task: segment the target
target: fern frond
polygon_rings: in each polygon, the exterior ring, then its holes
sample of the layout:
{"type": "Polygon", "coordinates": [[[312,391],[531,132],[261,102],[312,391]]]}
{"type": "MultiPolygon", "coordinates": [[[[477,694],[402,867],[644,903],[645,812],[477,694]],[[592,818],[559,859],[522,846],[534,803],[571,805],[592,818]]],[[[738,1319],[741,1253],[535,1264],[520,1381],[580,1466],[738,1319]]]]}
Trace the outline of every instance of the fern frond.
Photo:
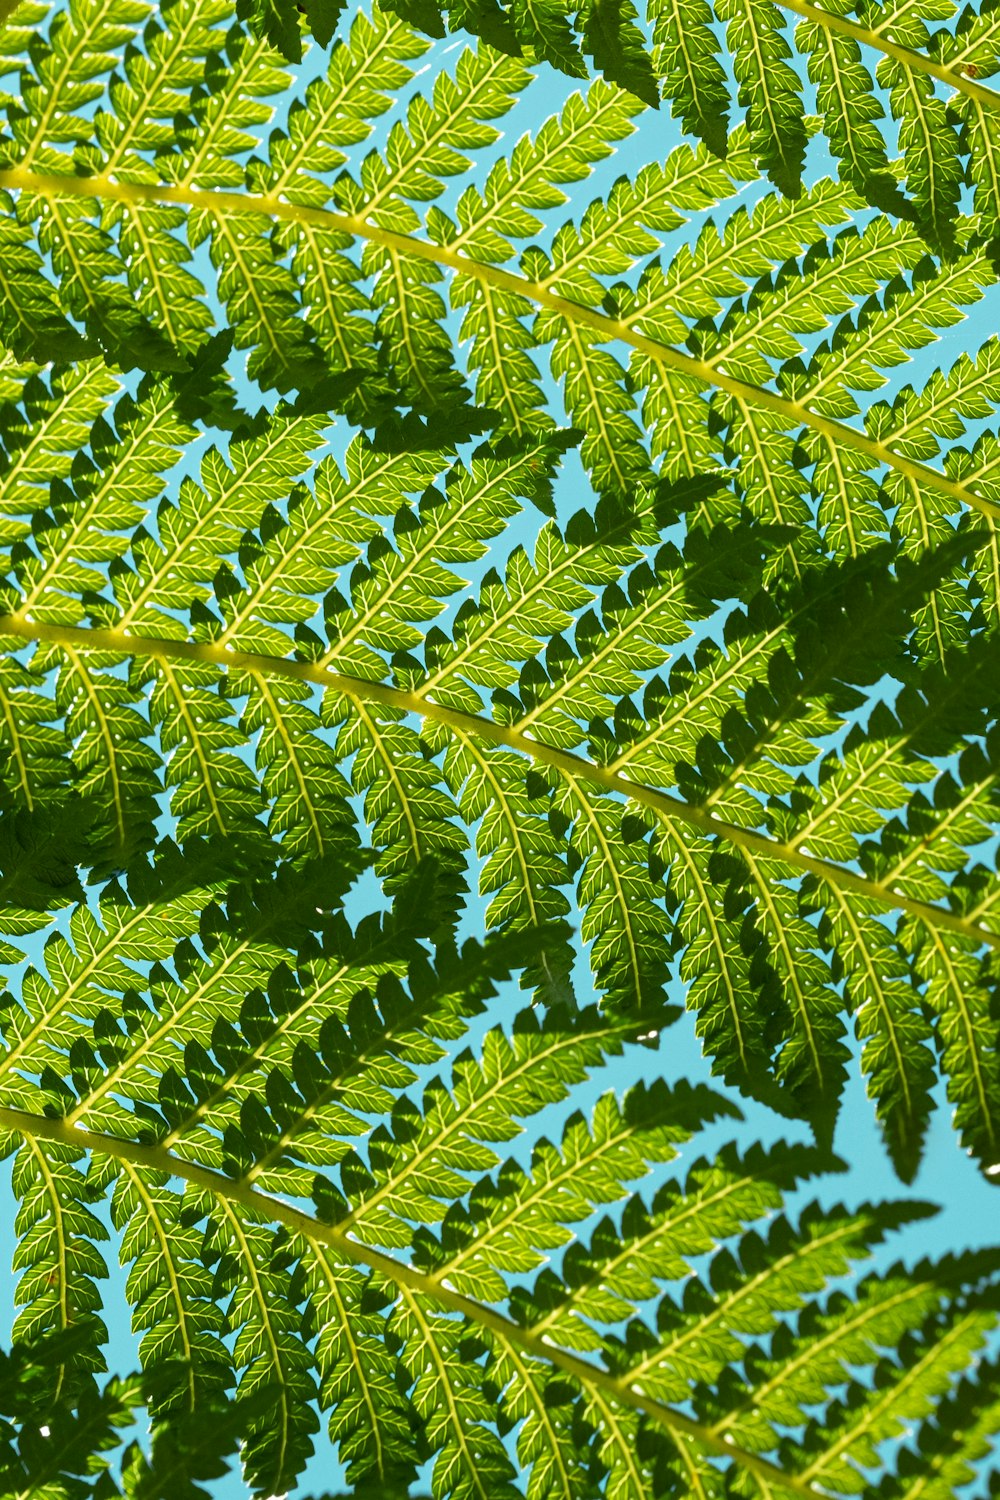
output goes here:
{"type": "Polygon", "coordinates": [[[59,594],[97,593],[106,582],[102,567],[124,551],[123,539],[144,520],[147,508],[162,489],[163,475],[176,464],[182,446],[192,435],[191,427],[177,419],[170,390],[162,385],[153,387],[137,405],[125,397],[114,409],[117,441],[102,421],[90,433],[91,463],[78,458],[70,475],[71,486],[56,485],[50,497],[57,524],[46,531],[38,549],[39,557],[26,560],[24,572],[24,602],[42,617],[61,618],[59,594]]]}
{"type": "Polygon", "coordinates": [[[445,20],[432,0],[340,19],[339,2],[64,0],[53,10],[0,0],[0,65],[9,130],[0,146],[0,890],[7,986],[0,1000],[0,1145],[13,1159],[20,1311],[0,1390],[0,1488],[36,1500],[198,1500],[238,1453],[246,1488],[263,1498],[295,1488],[325,1422],[352,1485],[395,1497],[427,1471],[439,1497],[935,1496],[995,1483],[985,1450],[996,1427],[997,1252],[894,1265],[881,1243],[932,1211],[924,1202],[801,1207],[805,1180],[831,1168],[854,1025],[861,1067],[896,1172],[914,1179],[941,1082],[960,1140],[987,1178],[999,1172],[996,613],[1000,610],[1000,359],[986,322],[995,294],[997,13],[937,0],[852,8],[847,0],[655,0],[644,18],[625,0],[454,0],[446,20],[481,39],[429,51],[445,20]],[[738,1143],[696,1151],[691,1138],[739,1110],[703,1086],[663,1082],[677,1000],[687,1005],[707,1063],[731,1087],[812,1130],[815,1146],[738,1143]],[[107,1192],[143,1373],[102,1383],[102,1196],[107,1192]],[[645,147],[661,95],[703,143],[645,147]],[[546,124],[519,136],[548,61],[589,84],[541,96],[546,124]],[[802,181],[824,124],[841,180],[802,181]],[[804,114],[810,80],[823,121],[804,114]]]}
{"type": "Polygon", "coordinates": [[[372,1477],[386,1484],[407,1479],[415,1472],[412,1431],[416,1419],[412,1404],[405,1394],[405,1375],[384,1341],[384,1307],[392,1297],[356,1266],[334,1254],[322,1240],[307,1239],[304,1260],[309,1295],[309,1323],[318,1330],[316,1352],[323,1406],[329,1410],[329,1429],[352,1480],[372,1477]]]}
{"type": "Polygon", "coordinates": [[[112,7],[99,10],[83,2],[54,14],[38,36],[31,68],[22,83],[21,106],[12,122],[14,138],[27,161],[61,170],[66,158],[56,147],[65,143],[86,143],[90,138],[90,129],[79,119],[87,106],[104,95],[107,82],[125,46],[132,43],[151,13],[151,7],[139,0],[120,0],[112,7]]]}
{"type": "Polygon", "coordinates": [[[223,1200],[214,1205],[206,1236],[208,1256],[213,1264],[216,1298],[230,1293],[226,1307],[227,1322],[237,1331],[232,1360],[240,1371],[235,1400],[261,1412],[251,1420],[241,1446],[241,1458],[248,1482],[259,1490],[281,1491],[299,1472],[312,1450],[311,1437],[319,1425],[311,1403],[316,1391],[313,1363],[302,1336],[301,1319],[291,1292],[289,1267],[283,1265],[272,1227],[256,1213],[223,1200]]]}
{"type": "Polygon", "coordinates": [[[5,533],[22,537],[25,529],[12,518],[46,508],[51,482],[69,477],[73,460],[84,447],[96,421],[107,408],[110,396],[118,390],[118,382],[101,361],[87,361],[53,370],[48,380],[27,370],[6,385],[3,414],[5,533]]]}
{"type": "MultiPolygon", "coordinates": [[[[954,483],[929,466],[901,455],[890,446],[835,418],[811,412],[809,404],[745,382],[706,360],[695,358],[652,340],[631,322],[569,302],[534,281],[523,280],[445,249],[436,250],[414,239],[349,216],[273,204],[268,200],[253,200],[253,210],[263,204],[277,217],[295,217],[347,228],[388,249],[398,246],[401,252],[420,261],[435,260],[459,272],[508,286],[541,305],[546,321],[555,313],[624,340],[652,357],[656,369],[693,377],[696,381],[747,400],[750,405],[781,414],[790,426],[801,423],[821,435],[833,437],[909,478],[928,483],[937,491],[991,513],[989,505],[972,489],[954,483]]],[[[961,267],[955,294],[922,277],[911,299],[893,294],[894,307],[867,313],[867,324],[888,334],[897,325],[919,344],[928,340],[926,307],[947,322],[958,316],[951,295],[964,302],[980,297],[983,257],[974,255],[961,267]]],[[[152,195],[163,201],[177,201],[177,196],[201,207],[202,197],[197,191],[161,188],[152,195]]],[[[147,192],[136,183],[125,190],[114,188],[110,196],[145,199],[147,192]]],[[[594,438],[601,452],[599,423],[594,438]]],[[[62,179],[66,191],[72,191],[70,179],[62,179]]],[[[20,180],[10,171],[6,178],[20,180]]]]}
{"type": "Polygon", "coordinates": [[[804,161],[806,137],[798,95],[798,80],[788,62],[792,52],[783,34],[785,22],[780,10],[768,0],[719,0],[715,8],[718,19],[727,25],[727,38],[739,92],[739,104],[745,108],[753,152],[774,183],[792,196],[796,195],[804,161]]]}
{"type": "MultiPolygon", "coordinates": [[[[458,807],[469,825],[476,825],[476,853],[484,862],[479,881],[480,892],[491,896],[487,919],[491,926],[511,931],[530,930],[557,921],[568,913],[570,904],[560,888],[568,884],[570,877],[564,846],[551,829],[546,813],[547,789],[530,787],[522,759],[464,733],[453,735],[443,766],[448,783],[458,794],[458,807]]],[[[571,955],[551,951],[541,957],[547,992],[554,998],[572,965],[571,955]]]]}
{"type": "MultiPolygon", "coordinates": [[[[58,1070],[76,1042],[87,1054],[86,1039],[94,1022],[107,1014],[108,992],[116,988],[125,993],[137,986],[142,964],[168,958],[182,939],[194,931],[201,893],[192,892],[169,901],[134,906],[112,898],[103,903],[100,922],[84,905],[73,913],[67,935],[53,933],[44,949],[44,974],[30,967],[23,981],[20,1006],[8,1007],[4,1013],[5,1048],[2,1057],[2,1088],[6,1099],[28,1103],[33,1087],[24,1078],[58,1070]]],[[[105,1040],[113,1047],[114,1030],[105,1040]]]]}
{"type": "Polygon", "coordinates": [[[113,1193],[111,1208],[113,1223],[121,1232],[120,1256],[130,1266],[127,1292],[133,1311],[133,1330],[142,1333],[140,1355],[145,1366],[161,1369],[166,1377],[158,1394],[157,1409],[164,1414],[193,1413],[216,1391],[231,1385],[232,1360],[221,1338],[228,1331],[223,1313],[213,1296],[212,1278],[201,1258],[202,1235],[192,1224],[184,1222],[184,1196],[171,1190],[162,1174],[153,1175],[123,1162],[113,1193]]]}
{"type": "MultiPolygon", "coordinates": [[[[403,879],[405,870],[429,853],[450,860],[464,845],[464,837],[447,816],[447,803],[440,802],[439,772],[434,762],[420,755],[416,735],[399,720],[407,712],[415,712],[443,727],[450,724],[518,749],[532,759],[583,782],[619,792],[653,814],[655,818],[686,825],[688,829],[719,836],[751,857],[775,861],[787,868],[790,878],[807,873],[833,884],[851,901],[855,896],[874,898],[881,908],[909,913],[919,921],[913,932],[962,933],[971,945],[984,942],[992,948],[1000,942],[988,925],[966,919],[953,906],[954,899],[948,886],[935,885],[935,893],[929,901],[926,883],[888,885],[877,876],[858,876],[837,859],[852,858],[848,845],[833,859],[818,857],[797,844],[784,814],[779,814],[779,824],[786,832],[783,839],[755,831],[753,808],[761,805],[743,790],[733,810],[740,809],[740,824],[718,816],[713,808],[698,806],[706,791],[699,790],[686,801],[647,786],[671,779],[674,773],[641,765],[634,746],[607,769],[537,738],[492,723],[484,717],[448,708],[413,694],[359,678],[346,679],[321,668],[289,663],[286,670],[275,659],[265,670],[280,673],[287,670],[291,676],[328,684],[341,695],[346,690],[351,696],[340,703],[357,702],[339,742],[341,746],[362,749],[364,741],[357,738],[359,732],[372,737],[367,742],[381,759],[372,759],[369,750],[362,755],[352,774],[356,785],[377,787],[371,813],[383,830],[378,839],[385,851],[380,868],[395,881],[403,879]],[[387,708],[397,718],[392,733],[401,740],[393,750],[378,725],[387,708]],[[399,765],[408,766],[406,785],[400,777],[399,765]],[[363,699],[371,701],[371,708],[366,708],[363,699]],[[402,753],[411,759],[399,761],[402,753]]],[[[745,1013],[746,1001],[737,998],[738,991],[748,982],[753,990],[771,985],[769,959],[761,967],[766,950],[760,948],[762,931],[770,924],[772,934],[780,938],[784,955],[777,964],[795,988],[799,956],[811,943],[804,928],[790,948],[784,928],[792,917],[788,913],[785,922],[775,913],[768,917],[768,902],[774,903],[774,894],[758,891],[756,898],[743,896],[737,908],[741,913],[755,912],[748,934],[763,920],[764,926],[750,944],[750,951],[757,951],[756,965],[746,969],[727,958],[723,971],[730,976],[720,991],[714,986],[705,992],[705,1004],[724,1002],[716,1023],[725,1026],[716,1043],[721,1067],[738,1067],[735,1074],[746,1086],[767,1088],[766,1080],[757,1073],[757,1082],[743,1074],[735,1058],[761,1057],[759,1042],[737,1041],[742,1029],[737,1017],[745,1013]]],[[[976,1064],[967,1084],[958,1082],[967,1073],[962,1053],[951,1050],[952,1066],[958,1068],[954,1086],[964,1091],[968,1087],[971,1113],[963,1115],[970,1143],[989,1157],[989,1099],[993,1097],[990,1071],[976,1064]]],[[[765,1055],[790,1035],[796,1013],[805,1036],[811,1033],[817,1019],[804,995],[789,1011],[787,1004],[770,1002],[767,1010],[776,1018],[763,1031],[771,1040],[766,1044],[765,1055]]],[[[156,656],[176,657],[261,670],[266,661],[213,647],[201,647],[165,641],[156,645],[156,656]]],[[[138,639],[119,637],[110,632],[70,631],[70,627],[46,626],[16,622],[33,639],[51,630],[58,638],[86,644],[88,640],[102,649],[113,647],[136,654],[138,639]]],[[[835,1024],[822,1051],[811,1054],[822,1078],[835,1079],[840,1065],[835,1024]]],[[[768,755],[771,750],[771,734],[764,731],[761,747],[766,753],[757,761],[759,750],[752,753],[750,763],[760,764],[768,794],[789,784],[783,771],[776,784],[768,755]]],[[[719,881],[725,890],[740,867],[720,865],[713,870],[711,864],[693,889],[704,893],[719,881]]],[[[954,986],[945,985],[941,995],[952,994],[952,1002],[945,1002],[946,1026],[964,1026],[965,1000],[954,986]]],[[[890,635],[905,591],[894,598],[890,591],[881,601],[890,635]]],[[[863,652],[874,651],[873,661],[880,661],[878,638],[870,628],[859,643],[863,652]]],[[[804,743],[792,719],[792,728],[799,741],[778,734],[774,745],[782,747],[779,753],[784,758],[796,743],[804,743]]],[[[713,702],[712,723],[718,710],[716,685],[710,676],[704,702],[713,702]]],[[[700,942],[691,949],[692,974],[700,972],[698,955],[706,951],[700,942]]],[[[803,689],[793,676],[786,681],[792,704],[803,689]]],[[[802,595],[807,612],[816,608],[816,591],[812,587],[802,595]]],[[[838,653],[850,645],[850,635],[842,630],[837,640],[838,653]]],[[[840,1007],[834,1001],[835,989],[829,990],[830,1024],[840,1007]]],[[[837,652],[826,667],[838,675],[843,668],[837,652]]],[[[654,740],[663,733],[662,712],[656,710],[654,740]]],[[[980,1028],[989,1026],[985,1011],[971,1034],[987,1036],[980,1028]]],[[[872,791],[884,808],[886,793],[878,790],[878,779],[872,781],[872,791]]],[[[719,773],[708,761],[704,766],[709,775],[709,791],[719,773]]],[[[777,642],[782,641],[784,628],[775,622],[771,627],[777,642]]],[[[924,939],[913,938],[903,946],[915,952],[924,939]]],[[[771,722],[779,730],[783,723],[779,711],[771,722]]],[[[813,669],[819,669],[823,660],[822,653],[813,660],[813,669]]],[[[912,1136],[902,1153],[913,1155],[912,1136]]],[[[822,734],[825,720],[820,719],[813,733],[822,734]]],[[[764,712],[765,723],[776,712],[773,707],[764,712]]],[[[812,821],[808,838],[815,840],[816,828],[812,821]]],[[[737,670],[743,658],[737,654],[732,665],[737,670]]],[[[691,869],[684,857],[677,869],[691,869]]],[[[867,960],[861,960],[863,971],[870,977],[867,960]]],[[[844,786],[854,792],[849,774],[844,786]]],[[[701,919],[694,907],[692,917],[700,924],[701,919]]],[[[700,783],[696,780],[690,785],[693,793],[700,783]]],[[[829,1097],[830,1084],[824,1084],[824,1093],[829,1097]]],[[[656,853],[661,861],[666,845],[656,853]]],[[[789,1050],[786,1065],[791,1063],[793,1052],[789,1050]]],[[[752,664],[758,643],[748,659],[752,664]]],[[[877,772],[879,763],[876,758],[872,770],[877,772]]],[[[735,947],[746,946],[741,938],[735,947]]],[[[9,630],[13,616],[4,625],[9,630]]],[[[823,702],[821,690],[816,702],[823,702]]],[[[825,973],[821,963],[818,974],[825,973]]],[[[913,579],[919,585],[919,573],[913,579]]],[[[346,710],[340,707],[338,717],[346,710]]]]}
{"type": "MultiPolygon", "coordinates": [[[[958,136],[956,115],[972,105],[984,122],[998,109],[998,94],[982,81],[996,70],[995,22],[987,6],[980,15],[968,6],[954,25],[955,6],[893,7],[874,13],[847,4],[786,0],[741,6],[652,5],[653,47],[648,53],[631,5],[587,4],[572,21],[564,6],[513,0],[509,8],[429,5],[407,8],[407,17],[434,37],[442,35],[440,12],[447,10],[451,23],[484,36],[503,53],[527,52],[570,75],[585,75],[587,55],[604,76],[654,107],[662,89],[675,114],[720,157],[726,153],[726,116],[731,103],[718,32],[723,25],[735,65],[738,102],[748,108],[757,158],[785,192],[795,195],[800,188],[805,142],[801,77],[794,65],[795,53],[806,59],[830,143],[847,179],[879,206],[906,210],[887,163],[885,136],[876,124],[885,112],[875,90],[868,58],[879,59],[878,81],[891,91],[892,121],[900,123],[917,213],[932,244],[948,245],[947,220],[938,214],[939,196],[949,196],[961,172],[960,156],[969,143],[958,136]],[[783,11],[801,17],[791,40],[783,11]],[[931,21],[950,22],[932,31],[931,21]]],[[[288,57],[299,57],[299,17],[284,0],[278,0],[262,30],[288,57]]],[[[974,180],[983,184],[993,149],[989,128],[972,135],[974,180]]],[[[984,193],[982,206],[992,222],[997,199],[984,193]]]]}
{"type": "Polygon", "coordinates": [[[54,1372],[53,1391],[55,1398],[74,1393],[91,1372],[106,1368],[100,1346],[108,1335],[100,1315],[101,1299],[96,1282],[107,1277],[107,1268],[98,1245],[108,1239],[108,1231],[88,1206],[85,1179],[78,1168],[83,1152],[69,1144],[41,1146],[36,1140],[25,1140],[15,1155],[12,1185],[19,1204],[15,1227],[19,1240],[12,1267],[20,1273],[15,1297],[20,1309],[14,1321],[13,1337],[30,1345],[53,1335],[69,1335],[54,1372]]]}
{"type": "MultiPolygon", "coordinates": [[[[483,1397],[483,1352],[487,1369],[534,1382],[545,1365],[556,1365],[567,1379],[561,1401],[586,1411],[591,1430],[576,1428],[591,1462],[613,1470],[621,1463],[620,1424],[651,1455],[682,1462],[709,1494],[726,1470],[765,1494],[832,1493],[816,1475],[856,1489],[871,1458],[871,1441],[887,1420],[889,1384],[919,1422],[938,1391],[950,1389],[996,1319],[990,1283],[996,1272],[996,1256],[986,1252],[903,1275],[900,1267],[862,1282],[858,1299],[837,1291],[825,1305],[815,1295],[895,1227],[928,1211],[921,1204],[859,1211],[807,1209],[796,1227],[780,1216],[765,1237],[738,1228],[768,1215],[784,1184],[816,1168],[808,1153],[777,1154],[770,1188],[762,1159],[742,1166],[734,1152],[695,1167],[685,1185],[664,1185],[662,1205],[673,1204],[682,1258],[737,1235],[733,1248],[717,1252],[709,1288],[690,1283],[681,1303],[665,1293],[656,1319],[662,1335],[678,1344],[676,1359],[657,1353],[648,1324],[632,1320],[623,1339],[597,1334],[604,1365],[539,1334],[545,1308],[562,1296],[560,1279],[545,1270],[537,1282],[541,1304],[518,1293],[515,1319],[450,1287],[443,1267],[429,1274],[366,1244],[357,1235],[356,1214],[328,1224],[189,1160],[121,1138],[74,1132],[74,1144],[144,1169],[170,1170],[195,1186],[212,1221],[224,1225],[219,1277],[227,1280],[239,1259],[254,1258],[245,1294],[233,1300],[232,1315],[245,1326],[236,1350],[246,1391],[263,1380],[271,1411],[279,1414],[308,1377],[296,1331],[265,1297],[296,1241],[275,1240],[265,1225],[277,1221],[302,1241],[371,1267],[389,1296],[415,1400],[430,1419],[424,1429],[448,1484],[461,1492],[509,1480],[509,1461],[495,1441],[483,1397]],[[767,1456],[775,1441],[761,1421],[762,1401],[783,1426],[800,1401],[822,1410],[809,1424],[804,1448],[782,1468],[767,1456]],[[843,1386],[845,1364],[878,1369],[869,1396],[847,1414],[836,1397],[843,1386]],[[702,1378],[735,1349],[747,1384],[714,1385],[702,1378]],[[734,1440],[749,1400],[755,1409],[748,1447],[734,1440]],[[885,1338],[900,1340],[902,1363],[880,1360],[885,1338]],[[659,1390],[693,1402],[694,1417],[663,1401],[659,1390]],[[791,1311],[791,1325],[776,1317],[772,1294],[791,1311]],[[679,1349],[692,1341],[699,1354],[686,1366],[679,1349]],[[745,1351],[736,1333],[767,1341],[745,1351]],[[700,1204],[704,1217],[699,1229],[691,1215],[700,1204]]],[[[252,1436],[255,1460],[276,1469],[292,1456],[281,1435],[300,1445],[308,1440],[309,1415],[303,1414],[292,1430],[278,1420],[267,1438],[252,1436]]],[[[694,1093],[666,1109],[676,1122],[658,1147],[655,1125],[649,1138],[654,1160],[689,1130],[700,1112],[694,1093]]],[[[62,1139],[65,1124],[3,1108],[3,1125],[47,1143],[62,1139]]],[[[521,1413],[541,1398],[514,1387],[496,1390],[521,1413]]],[[[656,1283],[675,1281],[679,1273],[656,1257],[651,1266],[656,1283]]],[[[623,1257],[624,1286],[643,1296],[623,1257]]],[[[597,1233],[594,1272],[607,1254],[597,1233]]],[[[324,1191],[321,1198],[336,1221],[336,1200],[324,1191]]],[[[612,1231],[608,1248],[614,1258],[620,1243],[612,1231]]]]}

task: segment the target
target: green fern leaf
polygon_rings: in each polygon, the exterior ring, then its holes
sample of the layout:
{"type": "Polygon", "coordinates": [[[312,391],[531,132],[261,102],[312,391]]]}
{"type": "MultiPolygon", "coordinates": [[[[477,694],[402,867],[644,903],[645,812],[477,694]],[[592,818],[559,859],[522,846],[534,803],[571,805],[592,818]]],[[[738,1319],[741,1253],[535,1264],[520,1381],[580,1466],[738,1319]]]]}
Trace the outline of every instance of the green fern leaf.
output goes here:
{"type": "Polygon", "coordinates": [[[29,4],[0,7],[6,134],[0,147],[0,540],[5,566],[0,621],[0,1128],[17,1207],[15,1344],[0,1366],[0,1489],[36,1500],[200,1500],[235,1460],[250,1494],[292,1493],[328,1438],[358,1495],[398,1496],[422,1479],[451,1497],[941,1496],[994,1486],[998,1253],[990,1248],[920,1262],[909,1252],[932,1206],[921,1201],[802,1205],[806,1180],[837,1168],[856,1060],[897,1175],[914,1180],[941,1095],[955,1136],[987,1178],[1000,1169],[996,996],[1000,373],[988,322],[996,296],[996,14],[932,0],[877,9],[803,0],[605,6],[468,0],[342,15],[335,0],[29,4]],[[682,1004],[705,1061],[754,1111],[693,1082],[667,1082],[682,1004]],[[104,1380],[105,1318],[124,1294],[142,1374],[104,1380]],[[770,1110],[816,1143],[762,1146],[770,1110]],[[661,99],[702,143],[673,145],[661,99]],[[106,1238],[126,1271],[104,1289],[106,1238]],[[841,181],[814,180],[828,144],[841,181]]]}
{"type": "Polygon", "coordinates": [[[784,23],[779,11],[767,0],[720,0],[716,13],[727,26],[727,40],[732,53],[741,104],[747,109],[747,121],[753,150],[773,181],[791,196],[797,196],[806,143],[796,77],[786,60],[792,53],[783,35],[784,23]]]}

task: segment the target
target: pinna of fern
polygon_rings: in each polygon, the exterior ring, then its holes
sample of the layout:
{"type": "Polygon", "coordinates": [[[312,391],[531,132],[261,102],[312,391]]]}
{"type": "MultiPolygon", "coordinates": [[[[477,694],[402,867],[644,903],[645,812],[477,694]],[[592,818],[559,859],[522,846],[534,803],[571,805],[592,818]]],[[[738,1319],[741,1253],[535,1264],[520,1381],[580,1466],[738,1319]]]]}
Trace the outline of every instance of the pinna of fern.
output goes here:
{"type": "MultiPolygon", "coordinates": [[[[875,206],[912,221],[932,248],[947,255],[956,249],[954,222],[964,185],[972,183],[987,234],[997,235],[998,123],[1000,96],[991,82],[1000,65],[1000,26],[993,3],[958,5],[950,0],[915,7],[911,4],[794,0],[652,0],[642,16],[628,0],[591,0],[578,8],[550,0],[513,0],[506,6],[439,5],[401,0],[385,8],[433,37],[464,28],[508,56],[547,64],[574,77],[586,77],[589,57],[595,70],[654,108],[663,100],[688,133],[701,138],[715,155],[726,157],[733,106],[743,111],[754,161],[791,198],[801,194],[808,136],[803,97],[811,91],[841,178],[875,206]],[[891,155],[894,145],[901,150],[905,197],[891,155]]],[[[302,8],[286,0],[246,0],[241,12],[257,34],[266,37],[288,58],[301,58],[302,8]]],[[[337,9],[305,6],[306,27],[325,46],[331,37],[337,9]]]]}

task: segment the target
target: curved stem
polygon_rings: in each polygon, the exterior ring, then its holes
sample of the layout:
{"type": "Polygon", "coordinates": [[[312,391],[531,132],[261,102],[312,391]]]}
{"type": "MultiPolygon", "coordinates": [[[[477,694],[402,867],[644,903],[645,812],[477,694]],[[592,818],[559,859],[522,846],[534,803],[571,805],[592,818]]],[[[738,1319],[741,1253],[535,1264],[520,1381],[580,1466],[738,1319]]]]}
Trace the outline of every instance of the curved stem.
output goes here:
{"type": "Polygon", "coordinates": [[[766,388],[729,376],[716,366],[639,332],[631,324],[553,293],[540,284],[492,264],[481,263],[452,249],[375,225],[363,217],[284,201],[277,197],[143,183],[123,183],[103,176],[77,177],[54,175],[16,167],[0,171],[0,187],[55,196],[62,194],[128,203],[165,202],[221,214],[248,213],[335,230],[434,264],[510,292],[576,323],[592,328],[609,341],[621,341],[663,366],[780,416],[790,428],[805,427],[864,454],[873,465],[885,465],[911,479],[999,521],[1000,506],[930,466],[907,457],[849,424],[821,415],[804,404],[766,388]]]}
{"type": "Polygon", "coordinates": [[[310,1241],[328,1246],[355,1263],[366,1265],[396,1285],[425,1296],[541,1360],[557,1366],[585,1386],[597,1387],[618,1401],[639,1410],[670,1432],[692,1439],[708,1451],[741,1465],[771,1486],[815,1500],[826,1492],[785,1473],[772,1463],[725,1440],[703,1424],[646,1395],[629,1381],[627,1372],[618,1376],[539,1336],[491,1308],[457,1292],[378,1249],[358,1241],[335,1224],[329,1225],[244,1182],[176,1156],[165,1149],[73,1127],[61,1119],[38,1116],[0,1105],[0,1127],[31,1139],[44,1139],[112,1157],[123,1162],[180,1178],[222,1199],[258,1212],[310,1241]]]}
{"type": "Polygon", "coordinates": [[[854,21],[813,4],[808,0],[776,0],[779,5],[806,19],[846,36],[850,36],[859,43],[893,58],[912,70],[922,72],[992,108],[1000,108],[1000,94],[957,69],[935,61],[927,55],[899,44],[878,32],[873,31],[854,21]]]}
{"type": "Polygon", "coordinates": [[[960,914],[908,896],[898,890],[826,860],[809,855],[794,846],[721,819],[700,807],[631,779],[576,754],[552,746],[481,716],[448,707],[416,692],[340,673],[309,662],[243,652],[213,643],[138,636],[119,630],[48,624],[14,613],[0,616],[0,635],[125,656],[207,663],[225,670],[237,669],[268,677],[285,677],[338,691],[361,702],[375,702],[426,718],[516,750],[530,758],[643,805],[667,821],[680,822],[750,853],[783,862],[793,869],[811,874],[828,884],[877,901],[887,909],[910,913],[933,929],[949,930],[1000,951],[1000,935],[981,927],[960,914]]]}

